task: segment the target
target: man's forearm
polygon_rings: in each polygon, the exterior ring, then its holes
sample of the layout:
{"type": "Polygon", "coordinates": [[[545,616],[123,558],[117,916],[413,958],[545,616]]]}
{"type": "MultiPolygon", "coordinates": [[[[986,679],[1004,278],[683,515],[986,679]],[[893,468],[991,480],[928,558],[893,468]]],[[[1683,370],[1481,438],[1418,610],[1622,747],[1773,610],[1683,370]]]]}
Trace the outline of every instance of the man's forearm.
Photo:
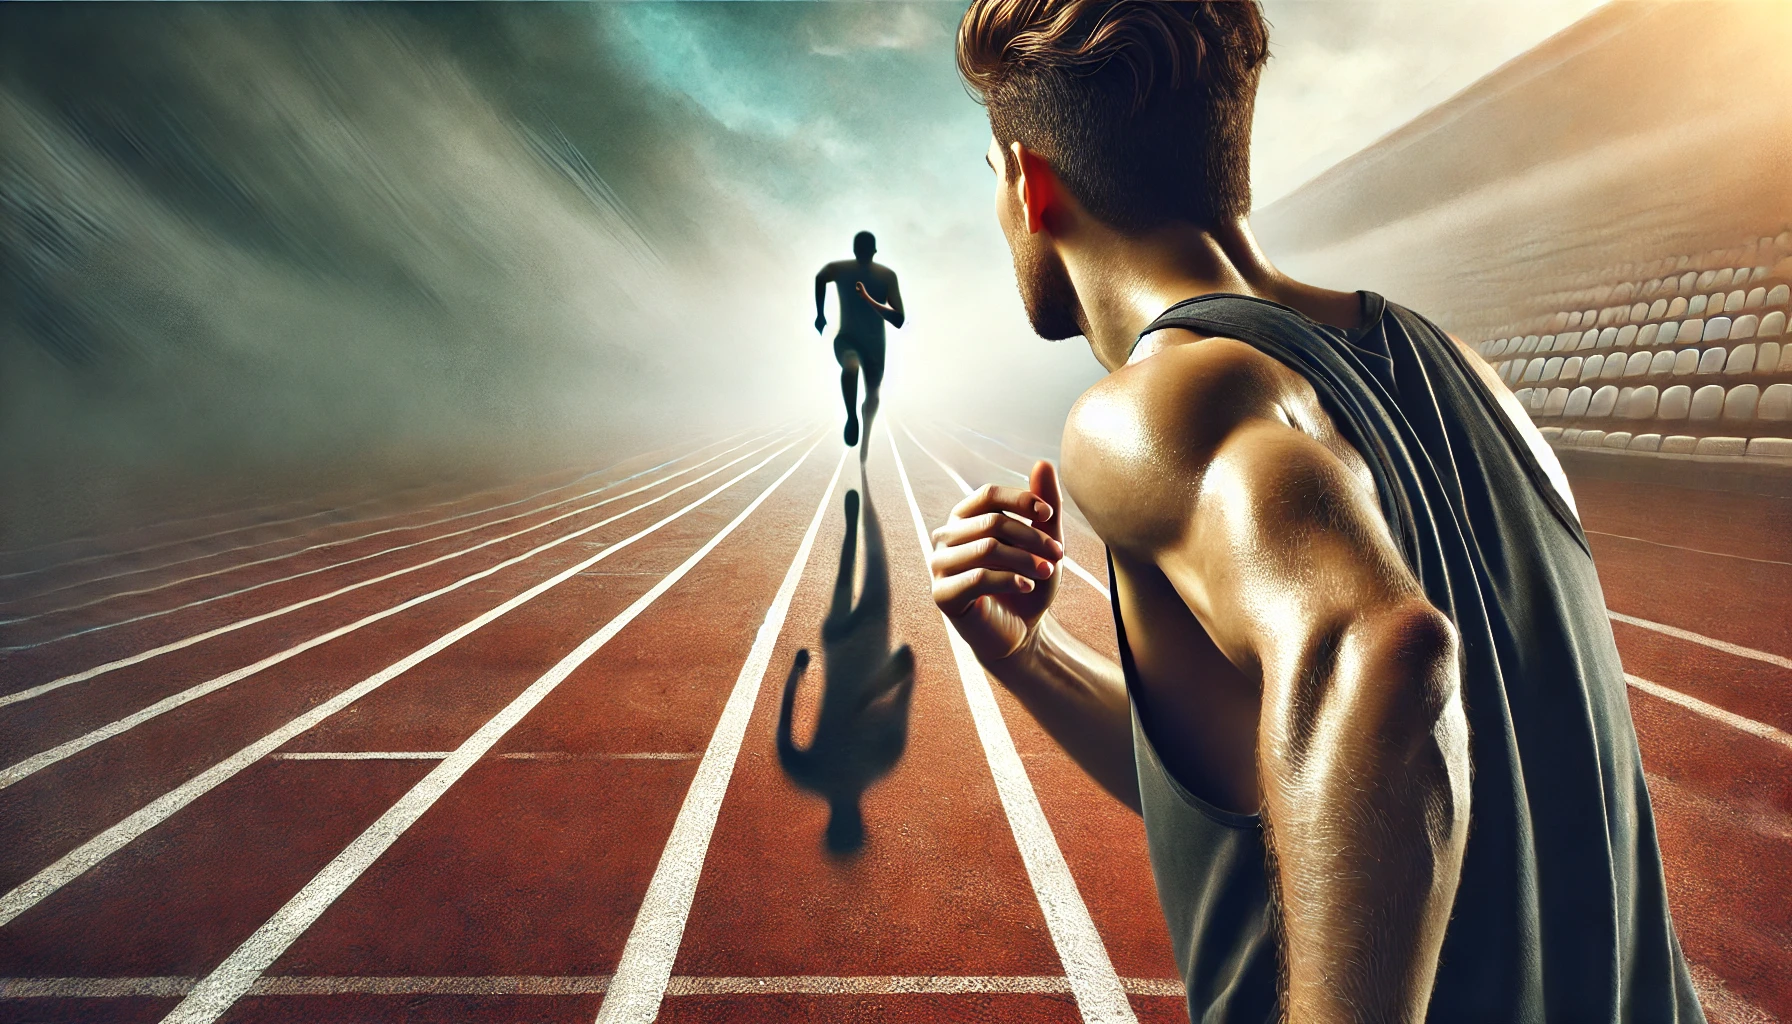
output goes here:
{"type": "Polygon", "coordinates": [[[1101,786],[1136,812],[1140,806],[1133,752],[1129,698],[1120,665],[1083,644],[1048,615],[1040,621],[1032,640],[1020,651],[988,667],[991,673],[1013,694],[1062,748],[1101,786]]]}
{"type": "Polygon", "coordinates": [[[815,284],[815,302],[818,320],[825,315],[825,304],[826,282],[818,277],[815,284]]]}
{"type": "Polygon", "coordinates": [[[1287,1020],[1315,1024],[1423,1021],[1460,870],[1469,812],[1467,731],[1456,683],[1455,650],[1447,622],[1396,614],[1393,621],[1344,630],[1326,663],[1308,666],[1313,681],[1301,687],[1267,687],[1259,752],[1265,811],[1276,872],[1288,975],[1287,1020]]]}

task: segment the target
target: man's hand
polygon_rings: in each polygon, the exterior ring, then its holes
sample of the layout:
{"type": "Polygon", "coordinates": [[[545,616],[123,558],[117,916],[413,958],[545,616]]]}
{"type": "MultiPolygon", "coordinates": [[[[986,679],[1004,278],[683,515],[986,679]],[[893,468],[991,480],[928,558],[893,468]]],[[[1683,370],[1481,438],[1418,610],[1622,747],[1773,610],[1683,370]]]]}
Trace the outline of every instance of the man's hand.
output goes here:
{"type": "Polygon", "coordinates": [[[1030,490],[986,485],[965,498],[953,510],[948,522],[931,534],[935,547],[930,559],[933,599],[985,665],[1008,658],[1032,641],[1056,591],[1056,564],[1064,557],[1062,518],[1058,511],[1060,495],[1055,469],[1048,461],[1038,461],[1031,472],[1030,490]]]}
{"type": "Polygon", "coordinates": [[[814,322],[815,328],[819,334],[823,332],[826,324],[825,314],[818,314],[814,322]]]}
{"type": "Polygon", "coordinates": [[[863,282],[857,282],[855,286],[856,293],[867,303],[886,317],[893,315],[895,311],[894,305],[887,305],[879,302],[870,295],[863,282]]]}

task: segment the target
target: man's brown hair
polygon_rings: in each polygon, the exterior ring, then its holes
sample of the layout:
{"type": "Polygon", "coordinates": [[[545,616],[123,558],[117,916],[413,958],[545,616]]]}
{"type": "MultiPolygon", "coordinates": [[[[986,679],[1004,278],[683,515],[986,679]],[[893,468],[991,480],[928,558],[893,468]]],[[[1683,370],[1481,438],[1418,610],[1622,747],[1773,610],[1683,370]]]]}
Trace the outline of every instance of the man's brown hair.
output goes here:
{"type": "Polygon", "coordinates": [[[1256,0],[973,0],[958,30],[957,59],[962,77],[987,107],[993,134],[1005,150],[1014,140],[1042,156],[1090,214],[1123,231],[1142,231],[1173,220],[1209,226],[1250,211],[1249,150],[1253,107],[1259,73],[1268,56],[1268,30],[1256,0]]]}

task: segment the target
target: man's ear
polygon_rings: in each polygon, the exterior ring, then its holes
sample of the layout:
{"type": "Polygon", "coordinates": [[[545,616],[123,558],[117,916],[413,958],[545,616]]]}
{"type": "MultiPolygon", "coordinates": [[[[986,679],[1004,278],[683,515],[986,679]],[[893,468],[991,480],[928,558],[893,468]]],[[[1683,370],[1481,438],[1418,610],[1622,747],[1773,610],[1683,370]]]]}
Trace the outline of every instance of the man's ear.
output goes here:
{"type": "Polygon", "coordinates": [[[1026,148],[1017,140],[1009,145],[1017,169],[1015,185],[1025,217],[1028,233],[1036,233],[1044,229],[1046,211],[1059,203],[1059,186],[1054,172],[1042,157],[1026,148]]]}

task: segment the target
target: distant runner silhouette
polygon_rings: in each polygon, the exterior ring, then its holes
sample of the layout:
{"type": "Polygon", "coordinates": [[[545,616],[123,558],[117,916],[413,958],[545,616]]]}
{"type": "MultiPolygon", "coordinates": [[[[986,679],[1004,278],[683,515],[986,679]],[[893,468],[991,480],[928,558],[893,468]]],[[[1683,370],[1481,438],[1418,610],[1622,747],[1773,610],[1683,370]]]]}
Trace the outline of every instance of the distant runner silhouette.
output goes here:
{"type": "Polygon", "coordinates": [[[827,263],[815,278],[816,330],[822,333],[826,324],[824,308],[827,283],[836,283],[841,323],[834,342],[834,352],[842,368],[841,386],[847,417],[843,440],[849,447],[858,443],[861,435],[859,417],[855,404],[857,380],[862,369],[865,380],[864,435],[868,437],[879,403],[879,392],[884,370],[885,348],[884,322],[900,328],[906,320],[895,271],[871,261],[877,247],[872,233],[861,230],[853,240],[855,259],[827,263]]]}
{"type": "Polygon", "coordinates": [[[862,847],[865,835],[859,800],[865,789],[892,769],[905,750],[915,662],[908,644],[889,652],[890,600],[888,574],[882,535],[867,489],[864,510],[866,561],[861,597],[856,609],[852,604],[859,507],[859,492],[849,491],[845,498],[846,531],[830,610],[822,626],[825,661],[825,682],[814,736],[807,750],[797,746],[792,733],[795,694],[811,658],[807,649],[799,650],[785,685],[775,739],[782,767],[796,785],[825,797],[831,806],[825,844],[833,853],[850,853],[862,847]]]}

